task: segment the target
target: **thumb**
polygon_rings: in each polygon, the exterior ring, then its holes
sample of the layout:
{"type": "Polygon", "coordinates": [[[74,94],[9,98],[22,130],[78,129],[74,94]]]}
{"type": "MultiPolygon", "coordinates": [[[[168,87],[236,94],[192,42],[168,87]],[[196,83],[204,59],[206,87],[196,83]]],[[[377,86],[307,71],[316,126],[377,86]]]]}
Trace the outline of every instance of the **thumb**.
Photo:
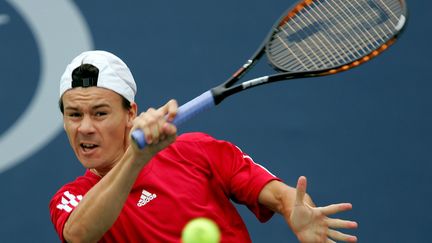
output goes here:
{"type": "Polygon", "coordinates": [[[300,176],[302,177],[299,177],[296,188],[296,202],[295,200],[296,205],[300,205],[304,204],[304,197],[306,193],[307,184],[307,180],[305,176],[300,176]]]}

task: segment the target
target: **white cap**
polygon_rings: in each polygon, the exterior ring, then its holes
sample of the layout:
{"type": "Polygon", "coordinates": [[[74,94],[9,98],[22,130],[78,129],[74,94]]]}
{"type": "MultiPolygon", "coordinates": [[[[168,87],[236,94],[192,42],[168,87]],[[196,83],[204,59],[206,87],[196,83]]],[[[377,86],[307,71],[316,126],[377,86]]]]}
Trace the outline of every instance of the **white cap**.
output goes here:
{"type": "Polygon", "coordinates": [[[98,68],[99,70],[96,87],[102,87],[113,91],[121,95],[129,101],[133,103],[137,88],[135,81],[128,67],[121,59],[109,52],[96,50],[97,51],[87,51],[82,53],[73,59],[71,63],[67,66],[65,71],[60,80],[60,99],[67,90],[72,89],[72,74],[75,69],[83,64],[90,64],[98,68]]]}

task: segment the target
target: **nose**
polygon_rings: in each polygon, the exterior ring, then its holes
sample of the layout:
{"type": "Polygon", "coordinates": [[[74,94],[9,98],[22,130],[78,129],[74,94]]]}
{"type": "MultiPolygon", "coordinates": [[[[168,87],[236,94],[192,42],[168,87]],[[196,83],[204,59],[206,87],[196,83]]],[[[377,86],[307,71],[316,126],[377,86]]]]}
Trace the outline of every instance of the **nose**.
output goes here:
{"type": "Polygon", "coordinates": [[[85,115],[82,119],[78,128],[78,132],[82,133],[83,134],[90,134],[94,133],[95,130],[93,122],[90,116],[85,115]]]}

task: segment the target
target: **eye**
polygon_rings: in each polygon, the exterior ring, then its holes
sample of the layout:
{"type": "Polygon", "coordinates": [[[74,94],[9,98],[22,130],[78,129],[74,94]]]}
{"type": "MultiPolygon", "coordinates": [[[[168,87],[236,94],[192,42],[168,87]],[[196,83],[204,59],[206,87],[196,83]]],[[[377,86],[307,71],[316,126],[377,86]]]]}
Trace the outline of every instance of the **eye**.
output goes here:
{"type": "Polygon", "coordinates": [[[68,118],[69,117],[73,117],[73,118],[77,117],[81,117],[81,113],[77,112],[70,112],[72,113],[67,113],[68,118]]]}
{"type": "Polygon", "coordinates": [[[101,117],[107,115],[107,112],[99,111],[100,112],[96,112],[95,114],[97,117],[101,117]]]}

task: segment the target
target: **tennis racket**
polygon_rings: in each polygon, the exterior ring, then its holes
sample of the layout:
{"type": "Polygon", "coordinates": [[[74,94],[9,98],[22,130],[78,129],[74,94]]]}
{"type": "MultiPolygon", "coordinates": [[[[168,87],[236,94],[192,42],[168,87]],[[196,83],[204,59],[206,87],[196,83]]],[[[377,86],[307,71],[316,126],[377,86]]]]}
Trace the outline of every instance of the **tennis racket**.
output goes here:
{"type": "MultiPolygon", "coordinates": [[[[245,90],[261,85],[279,81],[299,78],[323,76],[333,74],[350,69],[366,62],[381,53],[394,43],[406,26],[407,18],[407,8],[404,0],[302,0],[283,14],[273,27],[261,45],[248,61],[241,67],[225,82],[205,92],[199,96],[179,107],[177,115],[172,123],[178,126],[203,111],[219,104],[227,97],[245,90]],[[242,82],[238,82],[244,74],[250,70],[264,54],[277,73],[242,82]]],[[[140,148],[144,148],[145,144],[144,132],[135,129],[132,133],[132,138],[140,148]]]]}

